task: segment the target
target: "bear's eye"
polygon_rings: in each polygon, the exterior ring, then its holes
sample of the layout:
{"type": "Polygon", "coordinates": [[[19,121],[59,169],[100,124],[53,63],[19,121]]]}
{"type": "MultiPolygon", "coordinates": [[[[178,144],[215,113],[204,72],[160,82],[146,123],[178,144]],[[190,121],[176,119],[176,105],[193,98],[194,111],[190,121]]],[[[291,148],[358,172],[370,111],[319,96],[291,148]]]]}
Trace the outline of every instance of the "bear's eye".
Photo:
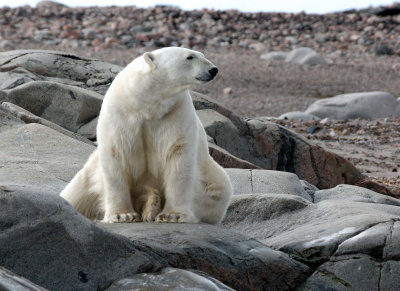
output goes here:
{"type": "Polygon", "coordinates": [[[193,57],[195,56],[191,55],[186,58],[187,60],[191,60],[195,58],[193,57]]]}

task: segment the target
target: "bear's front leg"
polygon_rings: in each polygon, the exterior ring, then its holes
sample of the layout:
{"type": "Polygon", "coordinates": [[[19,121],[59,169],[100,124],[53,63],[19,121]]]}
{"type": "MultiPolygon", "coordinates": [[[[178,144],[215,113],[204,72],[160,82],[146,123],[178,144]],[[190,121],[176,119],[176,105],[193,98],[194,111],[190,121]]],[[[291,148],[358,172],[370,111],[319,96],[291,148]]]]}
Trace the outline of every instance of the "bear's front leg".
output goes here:
{"type": "Polygon", "coordinates": [[[172,154],[168,157],[171,159],[167,162],[167,166],[164,171],[165,189],[165,205],[163,210],[157,217],[155,221],[160,222],[187,223],[197,223],[199,220],[195,217],[193,212],[194,184],[196,150],[196,146],[191,148],[186,144],[172,146],[172,154]]]}
{"type": "Polygon", "coordinates": [[[103,168],[104,196],[104,200],[105,214],[102,222],[111,223],[137,222],[141,221],[141,217],[138,213],[134,211],[131,199],[130,193],[129,180],[117,164],[112,161],[108,161],[107,166],[103,168]]]}

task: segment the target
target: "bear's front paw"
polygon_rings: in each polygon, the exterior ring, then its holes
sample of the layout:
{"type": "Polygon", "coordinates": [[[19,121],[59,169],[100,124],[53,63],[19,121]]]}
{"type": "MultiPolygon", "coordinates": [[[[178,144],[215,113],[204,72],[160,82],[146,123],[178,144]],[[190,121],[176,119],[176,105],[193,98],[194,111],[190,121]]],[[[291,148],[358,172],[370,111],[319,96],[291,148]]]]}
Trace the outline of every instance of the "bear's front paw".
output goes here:
{"type": "Polygon", "coordinates": [[[198,222],[192,214],[185,213],[181,212],[166,212],[158,215],[156,219],[156,222],[161,223],[194,223],[198,222]]]}
{"type": "Polygon", "coordinates": [[[131,212],[127,213],[119,213],[106,216],[103,220],[103,222],[110,223],[123,223],[140,222],[141,220],[141,218],[139,214],[135,212],[131,212]]]}

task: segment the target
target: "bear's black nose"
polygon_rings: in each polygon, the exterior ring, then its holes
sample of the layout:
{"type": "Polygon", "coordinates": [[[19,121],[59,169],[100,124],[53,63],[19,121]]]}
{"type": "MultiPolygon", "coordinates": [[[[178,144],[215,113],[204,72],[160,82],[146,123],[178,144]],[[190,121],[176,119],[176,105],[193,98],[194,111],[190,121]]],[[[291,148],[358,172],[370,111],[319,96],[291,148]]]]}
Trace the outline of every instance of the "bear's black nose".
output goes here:
{"type": "Polygon", "coordinates": [[[214,78],[217,74],[218,72],[218,68],[216,67],[214,67],[208,71],[210,75],[214,78]]]}

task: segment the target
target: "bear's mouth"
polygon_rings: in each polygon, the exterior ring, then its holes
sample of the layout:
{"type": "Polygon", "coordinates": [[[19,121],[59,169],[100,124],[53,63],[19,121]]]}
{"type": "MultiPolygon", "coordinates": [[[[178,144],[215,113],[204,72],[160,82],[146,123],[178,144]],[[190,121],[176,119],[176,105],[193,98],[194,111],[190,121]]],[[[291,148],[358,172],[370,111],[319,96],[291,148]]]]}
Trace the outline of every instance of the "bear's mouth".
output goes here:
{"type": "Polygon", "coordinates": [[[214,76],[213,76],[208,73],[204,73],[200,75],[195,78],[197,80],[204,82],[208,82],[214,79],[216,77],[214,76]]]}

